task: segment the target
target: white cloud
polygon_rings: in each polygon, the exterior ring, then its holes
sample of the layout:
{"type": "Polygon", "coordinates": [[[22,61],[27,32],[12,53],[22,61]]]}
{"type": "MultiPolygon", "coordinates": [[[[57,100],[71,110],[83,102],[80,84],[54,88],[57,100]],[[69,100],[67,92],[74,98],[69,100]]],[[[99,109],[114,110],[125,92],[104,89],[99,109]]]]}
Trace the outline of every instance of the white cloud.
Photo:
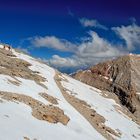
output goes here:
{"type": "Polygon", "coordinates": [[[46,61],[52,66],[58,68],[78,68],[85,68],[107,59],[119,56],[124,54],[127,53],[122,50],[121,51],[121,47],[115,46],[110,43],[106,40],[98,36],[98,34],[94,32],[90,32],[90,35],[91,37],[89,41],[83,42],[76,48],[78,48],[76,52],[70,57],[68,57],[64,58],[57,55],[54,55],[51,60],[46,61]]]}
{"type": "Polygon", "coordinates": [[[123,26],[123,25],[120,27],[113,27],[112,30],[115,31],[116,34],[120,36],[119,37],[125,41],[127,49],[130,51],[134,50],[138,47],[140,47],[140,26],[139,26],[134,23],[131,25],[127,26],[123,26]]]}
{"type": "Polygon", "coordinates": [[[49,63],[50,64],[54,66],[59,68],[68,67],[77,67],[77,62],[72,58],[66,57],[68,58],[64,58],[57,55],[53,55],[52,57],[53,58],[48,61],[49,63]]]}
{"type": "Polygon", "coordinates": [[[84,42],[78,47],[79,51],[77,51],[77,55],[81,57],[93,57],[93,55],[94,53],[94,57],[103,57],[108,56],[110,57],[115,56],[117,55],[118,57],[118,53],[120,53],[118,49],[117,50],[117,46],[114,46],[106,40],[100,37],[99,36],[96,32],[91,31],[90,33],[91,39],[89,41],[85,42],[84,42]]]}
{"type": "Polygon", "coordinates": [[[30,54],[29,50],[27,49],[29,48],[23,48],[20,46],[19,45],[16,49],[17,51],[22,52],[26,54],[30,54]]]}
{"type": "Polygon", "coordinates": [[[62,51],[66,51],[71,52],[75,51],[76,47],[76,45],[66,40],[62,39],[58,39],[57,37],[53,36],[47,36],[43,37],[37,36],[38,37],[30,38],[30,40],[32,45],[36,47],[44,47],[51,48],[62,51]]]}
{"type": "Polygon", "coordinates": [[[79,20],[82,26],[87,27],[93,27],[102,29],[107,30],[107,27],[99,23],[97,20],[93,19],[82,18],[79,20]]]}
{"type": "MultiPolygon", "coordinates": [[[[64,39],[60,39],[54,36],[36,37],[31,38],[30,40],[32,44],[33,45],[37,47],[43,47],[52,48],[61,51],[68,52],[72,52],[73,55],[69,57],[62,57],[58,55],[54,55],[48,60],[44,60],[49,64],[54,67],[62,70],[62,68],[67,70],[72,69],[76,69],[85,68],[103,61],[109,59],[122,55],[127,54],[132,50],[137,49],[138,46],[140,46],[140,27],[134,23],[133,24],[128,26],[114,27],[112,29],[120,38],[124,40],[126,45],[121,44],[117,45],[113,44],[105,39],[101,37],[95,32],[91,31],[89,32],[89,36],[84,38],[81,42],[80,44],[73,43],[69,41],[64,39]]],[[[97,21],[93,20],[84,22],[85,19],[81,19],[81,23],[82,25],[88,27],[86,26],[102,27],[97,21]]]]}

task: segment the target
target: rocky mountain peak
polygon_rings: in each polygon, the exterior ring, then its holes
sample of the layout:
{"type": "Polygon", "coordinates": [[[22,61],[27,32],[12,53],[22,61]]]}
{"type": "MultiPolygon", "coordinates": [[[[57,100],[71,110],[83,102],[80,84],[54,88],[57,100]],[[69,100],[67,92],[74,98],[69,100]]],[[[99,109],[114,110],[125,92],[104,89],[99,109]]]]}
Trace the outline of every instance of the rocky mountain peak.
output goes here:
{"type": "Polygon", "coordinates": [[[117,59],[112,60],[97,64],[98,65],[93,66],[88,70],[78,72],[73,75],[74,78],[83,82],[99,89],[108,91],[116,94],[118,97],[121,103],[127,107],[138,119],[140,114],[140,103],[139,98],[140,86],[139,88],[140,80],[140,56],[138,55],[131,55],[133,54],[130,55],[122,56],[117,58],[117,59]]]}

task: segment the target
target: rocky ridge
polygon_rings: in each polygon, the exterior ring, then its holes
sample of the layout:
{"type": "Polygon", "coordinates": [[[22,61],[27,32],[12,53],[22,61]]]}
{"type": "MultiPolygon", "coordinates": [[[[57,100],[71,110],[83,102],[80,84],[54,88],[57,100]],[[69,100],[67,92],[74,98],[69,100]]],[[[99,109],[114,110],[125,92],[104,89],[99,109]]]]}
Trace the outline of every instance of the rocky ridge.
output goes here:
{"type": "Polygon", "coordinates": [[[98,64],[92,67],[88,70],[83,71],[79,71],[71,76],[78,80],[92,86],[102,90],[104,91],[108,91],[113,94],[114,93],[117,95],[122,105],[125,105],[134,116],[136,116],[138,122],[140,122],[140,117],[139,119],[140,111],[140,103],[139,98],[140,86],[139,88],[140,80],[140,56],[136,55],[126,55],[113,60],[108,61],[101,63],[98,64]]]}

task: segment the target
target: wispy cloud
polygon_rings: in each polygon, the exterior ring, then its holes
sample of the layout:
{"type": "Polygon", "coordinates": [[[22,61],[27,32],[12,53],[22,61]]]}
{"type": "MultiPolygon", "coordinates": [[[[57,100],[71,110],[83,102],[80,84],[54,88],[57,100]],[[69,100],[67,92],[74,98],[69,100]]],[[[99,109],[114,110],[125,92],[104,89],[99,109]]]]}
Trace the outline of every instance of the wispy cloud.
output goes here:
{"type": "Polygon", "coordinates": [[[50,48],[58,50],[67,52],[71,52],[76,51],[74,50],[78,47],[76,45],[64,39],[60,39],[54,36],[47,36],[43,37],[38,36],[31,38],[30,37],[31,44],[36,47],[43,47],[50,48]]]}
{"type": "Polygon", "coordinates": [[[126,53],[120,46],[115,46],[106,40],[102,38],[95,32],[92,31],[88,34],[90,34],[90,40],[85,42],[83,42],[78,46],[77,47],[77,51],[70,57],[68,57],[64,58],[57,55],[51,56],[53,57],[49,60],[46,61],[50,64],[50,65],[59,69],[60,68],[66,68],[66,67],[71,69],[75,68],[79,69],[81,68],[85,68],[107,59],[122,55],[126,53]]]}
{"type": "Polygon", "coordinates": [[[106,30],[109,29],[107,27],[99,23],[97,20],[93,19],[82,18],[79,20],[82,26],[87,27],[91,27],[98,28],[106,30]]]}
{"type": "Polygon", "coordinates": [[[140,47],[140,26],[136,25],[135,22],[131,25],[125,26],[122,25],[121,27],[113,27],[112,29],[119,37],[125,41],[126,46],[129,51],[135,50],[136,48],[140,47]]]}
{"type": "Polygon", "coordinates": [[[26,54],[30,54],[30,53],[28,49],[29,48],[24,48],[20,46],[16,47],[16,49],[17,51],[22,52],[26,54]]]}
{"type": "MultiPolygon", "coordinates": [[[[45,60],[48,64],[54,67],[62,70],[63,69],[75,70],[76,69],[86,68],[92,65],[96,64],[105,60],[117,57],[121,55],[127,54],[138,47],[140,47],[140,26],[138,26],[134,21],[131,25],[125,26],[123,25],[119,27],[113,27],[111,28],[113,32],[115,32],[118,36],[120,38],[124,40],[125,44],[125,46],[123,42],[118,44],[114,44],[104,38],[99,36],[98,33],[94,32],[95,31],[90,31],[87,37],[84,37],[84,39],[81,39],[81,43],[73,43],[67,40],[63,39],[53,36],[49,36],[41,37],[39,36],[31,38],[30,39],[31,44],[35,46],[36,47],[45,47],[55,49],[64,52],[71,52],[72,54],[71,56],[67,57],[62,57],[58,55],[53,55],[49,60],[45,60]]],[[[85,26],[93,26],[97,27],[97,22],[96,24],[91,22],[85,24],[85,26]]]]}
{"type": "Polygon", "coordinates": [[[68,8],[68,15],[71,15],[69,16],[74,17],[74,14],[68,6],[67,10],[68,8]]]}

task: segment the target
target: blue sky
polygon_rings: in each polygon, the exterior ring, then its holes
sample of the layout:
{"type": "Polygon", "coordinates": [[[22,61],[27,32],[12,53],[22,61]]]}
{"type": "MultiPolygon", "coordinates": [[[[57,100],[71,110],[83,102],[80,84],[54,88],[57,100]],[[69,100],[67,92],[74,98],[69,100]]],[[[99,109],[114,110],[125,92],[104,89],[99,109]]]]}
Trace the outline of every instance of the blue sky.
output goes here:
{"type": "Polygon", "coordinates": [[[29,53],[34,57],[42,59],[50,65],[57,68],[62,71],[69,73],[81,68],[84,69],[99,62],[122,55],[132,52],[133,53],[140,53],[140,0],[72,0],[27,0],[29,1],[23,0],[4,0],[2,1],[0,0],[0,41],[6,43],[10,44],[14,47],[19,48],[29,53]]]}

